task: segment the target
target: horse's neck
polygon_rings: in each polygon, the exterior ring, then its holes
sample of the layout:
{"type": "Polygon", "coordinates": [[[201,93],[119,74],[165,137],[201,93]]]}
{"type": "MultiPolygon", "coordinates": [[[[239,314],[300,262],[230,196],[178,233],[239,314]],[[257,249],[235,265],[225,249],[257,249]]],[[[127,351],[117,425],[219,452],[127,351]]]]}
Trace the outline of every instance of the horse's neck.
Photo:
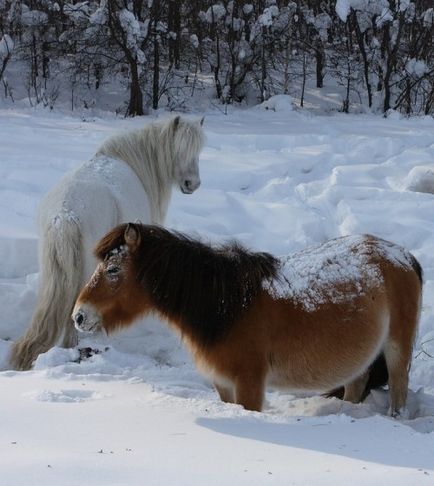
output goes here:
{"type": "Polygon", "coordinates": [[[171,175],[168,169],[168,161],[160,154],[157,146],[148,145],[145,140],[143,144],[144,153],[137,152],[138,157],[134,157],[126,161],[136,173],[148,197],[151,209],[151,213],[152,223],[157,224],[163,223],[165,218],[170,200],[172,185],[172,180],[171,175]]]}
{"type": "Polygon", "coordinates": [[[150,207],[152,224],[163,224],[170,200],[172,185],[172,170],[170,159],[158,139],[158,132],[143,131],[139,131],[110,139],[102,146],[98,153],[111,157],[122,160],[126,163],[133,169],[140,181],[147,195],[150,207]]]}

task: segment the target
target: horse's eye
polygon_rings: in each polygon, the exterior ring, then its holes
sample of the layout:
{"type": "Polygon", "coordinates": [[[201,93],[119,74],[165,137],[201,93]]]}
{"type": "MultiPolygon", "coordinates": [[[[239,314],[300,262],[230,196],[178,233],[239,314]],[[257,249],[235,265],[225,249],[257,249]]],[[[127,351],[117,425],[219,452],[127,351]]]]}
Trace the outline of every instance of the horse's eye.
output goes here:
{"type": "Polygon", "coordinates": [[[116,266],[109,266],[106,271],[108,275],[113,276],[113,275],[117,275],[120,271],[120,268],[116,266]]]}

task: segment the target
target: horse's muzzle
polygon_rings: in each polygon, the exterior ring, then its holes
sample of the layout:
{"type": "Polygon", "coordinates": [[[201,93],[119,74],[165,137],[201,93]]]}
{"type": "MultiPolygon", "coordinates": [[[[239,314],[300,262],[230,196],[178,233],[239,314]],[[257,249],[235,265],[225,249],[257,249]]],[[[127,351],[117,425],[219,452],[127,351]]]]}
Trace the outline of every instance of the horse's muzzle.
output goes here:
{"type": "Polygon", "coordinates": [[[73,322],[76,329],[81,332],[94,332],[100,328],[100,324],[101,320],[99,314],[91,307],[86,305],[84,306],[75,307],[72,316],[73,322]]]}
{"type": "Polygon", "coordinates": [[[191,194],[199,187],[201,183],[200,179],[196,179],[198,180],[187,180],[183,181],[180,185],[180,189],[183,194],[191,194]]]}

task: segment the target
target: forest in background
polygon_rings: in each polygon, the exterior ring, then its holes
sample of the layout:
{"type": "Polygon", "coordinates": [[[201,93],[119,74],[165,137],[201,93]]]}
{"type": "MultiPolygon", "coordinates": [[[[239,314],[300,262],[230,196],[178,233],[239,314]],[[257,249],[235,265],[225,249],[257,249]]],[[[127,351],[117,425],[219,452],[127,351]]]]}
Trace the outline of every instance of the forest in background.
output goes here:
{"type": "Polygon", "coordinates": [[[407,114],[434,114],[434,15],[433,0],[299,0],[295,1],[263,0],[200,1],[196,0],[111,0],[71,2],[47,0],[0,0],[0,97],[13,103],[22,92],[32,107],[40,104],[53,108],[60,97],[68,98],[71,109],[91,106],[96,103],[94,96],[106,86],[115,84],[125,91],[124,103],[118,110],[129,116],[146,114],[151,109],[186,110],[186,103],[207,91],[216,104],[257,104],[276,94],[293,94],[297,85],[297,103],[303,107],[307,82],[321,89],[325,81],[337,83],[342,94],[341,110],[348,113],[354,103],[384,114],[392,109],[407,114]]]}

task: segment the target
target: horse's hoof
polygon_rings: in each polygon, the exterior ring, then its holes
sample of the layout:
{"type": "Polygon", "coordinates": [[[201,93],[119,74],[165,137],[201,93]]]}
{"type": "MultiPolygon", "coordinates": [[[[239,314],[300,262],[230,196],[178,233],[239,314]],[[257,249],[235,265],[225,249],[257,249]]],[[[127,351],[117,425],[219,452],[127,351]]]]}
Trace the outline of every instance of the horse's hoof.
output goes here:
{"type": "MultiPolygon", "coordinates": [[[[82,362],[80,361],[86,360],[97,354],[102,354],[100,353],[104,352],[98,349],[93,349],[90,347],[85,347],[83,348],[79,348],[79,358],[75,361],[79,363],[82,362]]],[[[105,348],[104,351],[106,351],[110,348],[105,348]]]]}
{"type": "Polygon", "coordinates": [[[390,407],[387,414],[393,418],[397,419],[398,420],[405,420],[409,419],[409,412],[407,408],[403,407],[398,410],[393,410],[390,407]]]}

